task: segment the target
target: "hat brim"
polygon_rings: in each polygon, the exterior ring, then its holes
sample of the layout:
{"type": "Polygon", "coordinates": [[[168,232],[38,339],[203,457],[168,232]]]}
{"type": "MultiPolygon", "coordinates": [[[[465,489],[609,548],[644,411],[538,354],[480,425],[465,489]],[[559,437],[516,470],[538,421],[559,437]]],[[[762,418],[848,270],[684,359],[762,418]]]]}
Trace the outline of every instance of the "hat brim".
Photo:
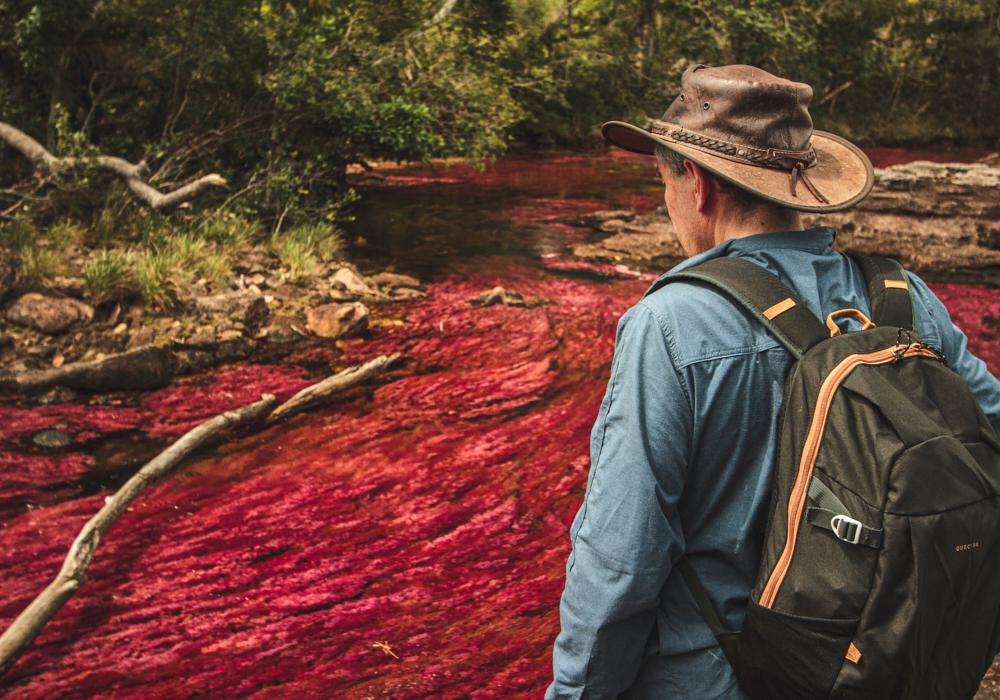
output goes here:
{"type": "Polygon", "coordinates": [[[874,170],[868,157],[853,144],[836,135],[820,131],[813,131],[812,146],[817,156],[815,164],[805,172],[815,188],[830,202],[825,204],[816,198],[805,186],[800,184],[793,195],[791,189],[791,173],[787,171],[741,163],[705,151],[687,144],[664,139],[644,129],[624,122],[612,121],[603,125],[602,133],[609,142],[623,149],[642,155],[653,155],[656,144],[663,145],[725,180],[766,200],[787,208],[805,212],[828,213],[847,209],[864,199],[870,192],[874,184],[874,170]]]}

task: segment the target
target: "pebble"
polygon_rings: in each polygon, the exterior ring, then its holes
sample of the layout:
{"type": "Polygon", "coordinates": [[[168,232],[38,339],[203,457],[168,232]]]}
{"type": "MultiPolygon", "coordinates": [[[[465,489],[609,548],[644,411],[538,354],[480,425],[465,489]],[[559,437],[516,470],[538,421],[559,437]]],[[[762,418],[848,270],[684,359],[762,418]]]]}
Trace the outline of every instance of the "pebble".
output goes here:
{"type": "Polygon", "coordinates": [[[41,447],[52,448],[60,448],[68,446],[72,443],[72,438],[67,434],[61,431],[52,429],[48,429],[37,433],[33,438],[33,443],[41,447]]]}

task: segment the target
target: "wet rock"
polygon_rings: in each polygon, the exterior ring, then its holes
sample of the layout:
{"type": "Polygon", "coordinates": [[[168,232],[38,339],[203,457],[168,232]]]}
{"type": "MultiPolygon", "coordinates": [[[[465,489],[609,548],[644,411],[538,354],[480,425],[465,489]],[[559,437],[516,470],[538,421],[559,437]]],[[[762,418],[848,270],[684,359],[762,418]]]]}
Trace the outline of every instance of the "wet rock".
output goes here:
{"type": "Polygon", "coordinates": [[[288,316],[282,315],[274,315],[269,318],[267,322],[260,332],[259,337],[266,337],[268,342],[278,344],[294,343],[306,336],[307,332],[306,328],[298,320],[288,316]]]}
{"type": "Polygon", "coordinates": [[[40,432],[34,435],[32,440],[35,445],[47,448],[61,448],[69,446],[72,442],[71,436],[61,431],[52,429],[48,429],[40,432]]]}
{"type": "Polygon", "coordinates": [[[93,318],[94,312],[93,308],[72,298],[46,296],[36,293],[29,293],[22,296],[7,312],[7,319],[12,322],[31,327],[50,335],[59,333],[75,326],[89,323],[93,318]]]}
{"type": "Polygon", "coordinates": [[[307,297],[309,293],[306,290],[294,285],[285,283],[273,292],[274,298],[284,302],[288,301],[292,299],[307,297]]]}
{"type": "Polygon", "coordinates": [[[243,335],[242,331],[237,329],[231,329],[222,332],[219,336],[219,341],[224,343],[227,342],[241,339],[243,335]]]}
{"type": "Polygon", "coordinates": [[[379,287],[389,287],[393,289],[402,288],[407,288],[421,291],[425,291],[426,288],[415,278],[406,275],[384,272],[376,275],[371,278],[371,283],[379,287]]]}
{"type": "Polygon", "coordinates": [[[262,295],[248,291],[237,291],[212,296],[196,298],[195,302],[197,310],[201,315],[217,318],[229,318],[234,317],[250,325],[257,325],[267,317],[270,312],[262,295]]]}
{"type": "Polygon", "coordinates": [[[23,394],[35,394],[44,392],[56,386],[62,386],[81,392],[104,392],[160,388],[170,382],[170,375],[167,353],[151,346],[87,362],[79,362],[52,369],[24,371],[12,379],[12,388],[23,394]]]}
{"type": "Polygon", "coordinates": [[[212,326],[201,326],[185,341],[189,345],[214,345],[216,342],[216,329],[212,326]]]}
{"type": "Polygon", "coordinates": [[[76,393],[70,389],[58,386],[36,397],[35,396],[33,402],[40,405],[49,405],[65,403],[71,401],[76,397],[76,393]]]}
{"type": "Polygon", "coordinates": [[[427,294],[419,290],[405,287],[402,287],[391,290],[391,299],[405,301],[414,300],[426,298],[427,294]]]}
{"type": "Polygon", "coordinates": [[[359,302],[353,303],[324,305],[309,311],[306,326],[309,331],[320,337],[333,339],[357,335],[363,332],[368,328],[369,314],[367,307],[359,302]]]}
{"type": "Polygon", "coordinates": [[[216,352],[216,358],[221,362],[228,362],[245,359],[251,355],[255,347],[253,343],[243,339],[226,342],[221,344],[216,352]]]}
{"type": "Polygon", "coordinates": [[[28,348],[27,353],[29,356],[44,359],[52,358],[56,354],[57,348],[53,345],[37,345],[28,348]]]}
{"type": "Polygon", "coordinates": [[[359,296],[363,296],[367,294],[376,294],[376,290],[372,289],[356,271],[348,267],[340,267],[330,278],[330,283],[333,287],[359,296]]]}
{"type": "Polygon", "coordinates": [[[540,306],[554,303],[552,300],[537,296],[534,296],[526,300],[517,292],[499,286],[481,294],[469,302],[474,306],[479,307],[485,307],[500,304],[507,306],[527,308],[534,308],[540,306]]]}
{"type": "Polygon", "coordinates": [[[136,349],[152,345],[154,343],[156,334],[154,329],[151,327],[144,327],[136,331],[131,337],[128,348],[132,349],[136,349]]]}
{"type": "Polygon", "coordinates": [[[174,373],[180,375],[188,374],[198,369],[211,366],[216,363],[216,357],[213,352],[205,350],[184,350],[171,353],[172,364],[174,373]]]}
{"type": "Polygon", "coordinates": [[[80,299],[84,296],[85,288],[85,280],[81,278],[57,276],[52,281],[52,288],[61,293],[75,298],[80,299]]]}
{"type": "Polygon", "coordinates": [[[16,279],[16,272],[18,265],[17,257],[12,251],[4,250],[0,252],[0,299],[1,301],[13,287],[16,279]]]}

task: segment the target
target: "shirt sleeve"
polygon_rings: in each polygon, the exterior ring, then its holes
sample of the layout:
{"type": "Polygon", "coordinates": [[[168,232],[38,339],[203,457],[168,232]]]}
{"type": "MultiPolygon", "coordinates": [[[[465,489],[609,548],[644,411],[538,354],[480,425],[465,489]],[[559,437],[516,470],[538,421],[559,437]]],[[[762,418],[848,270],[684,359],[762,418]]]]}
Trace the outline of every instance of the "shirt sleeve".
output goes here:
{"type": "Polygon", "coordinates": [[[970,352],[967,347],[967,337],[952,321],[949,313],[944,305],[922,280],[912,273],[908,273],[911,283],[911,289],[918,305],[924,305],[940,336],[941,347],[950,367],[966,380],[972,393],[996,432],[1000,433],[1000,382],[989,371],[985,363],[970,352]]]}
{"type": "Polygon", "coordinates": [[[590,475],[585,499],[571,530],[573,548],[567,566],[566,583],[560,606],[561,628],[553,653],[554,679],[545,700],[614,698],[634,681],[656,616],[660,593],[673,565],[685,550],[676,505],[683,490],[693,431],[693,410],[669,352],[667,332],[650,310],[641,304],[624,315],[619,324],[611,379],[592,434],[590,475]]]}

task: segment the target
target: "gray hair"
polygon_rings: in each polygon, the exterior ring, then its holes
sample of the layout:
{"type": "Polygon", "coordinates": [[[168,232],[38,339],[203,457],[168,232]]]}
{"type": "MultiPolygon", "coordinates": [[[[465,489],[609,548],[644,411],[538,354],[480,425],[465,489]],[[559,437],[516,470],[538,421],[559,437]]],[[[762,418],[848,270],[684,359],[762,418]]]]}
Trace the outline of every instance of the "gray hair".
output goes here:
{"type": "MultiPolygon", "coordinates": [[[[713,175],[714,179],[718,182],[720,191],[726,194],[738,208],[746,212],[752,210],[765,203],[762,199],[724,179],[713,175]]],[[[685,156],[681,153],[658,143],[653,151],[657,161],[668,166],[673,174],[678,177],[683,175],[685,171],[684,164],[685,156]]]]}

